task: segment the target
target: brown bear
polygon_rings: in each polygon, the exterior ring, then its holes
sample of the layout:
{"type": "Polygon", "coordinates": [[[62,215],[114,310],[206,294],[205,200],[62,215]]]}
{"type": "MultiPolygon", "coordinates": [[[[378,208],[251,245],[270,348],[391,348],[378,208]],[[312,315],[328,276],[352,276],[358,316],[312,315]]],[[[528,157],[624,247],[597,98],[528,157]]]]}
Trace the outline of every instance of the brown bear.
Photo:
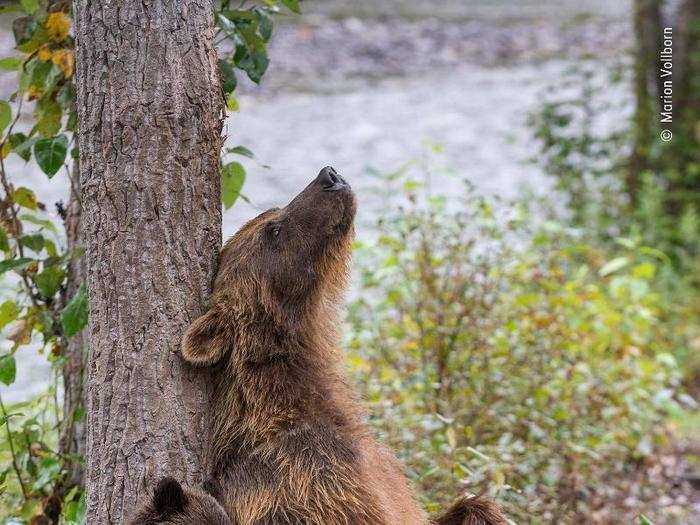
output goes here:
{"type": "Polygon", "coordinates": [[[129,521],[129,525],[231,525],[231,521],[222,506],[210,495],[200,490],[187,488],[183,489],[179,482],[172,478],[163,478],[156,487],[151,497],[136,512],[133,518],[129,521]]]}
{"type": "MultiPolygon", "coordinates": [[[[356,201],[349,185],[329,166],[283,209],[270,209],[244,225],[223,247],[209,311],[193,323],[183,338],[182,353],[186,361],[199,366],[213,366],[213,435],[209,457],[211,490],[236,524],[423,524],[427,521],[394,454],[376,441],[366,421],[366,414],[346,379],[338,350],[339,306],[347,283],[356,201]]],[[[505,523],[497,507],[485,500],[466,497],[437,521],[441,523],[505,523]]]]}

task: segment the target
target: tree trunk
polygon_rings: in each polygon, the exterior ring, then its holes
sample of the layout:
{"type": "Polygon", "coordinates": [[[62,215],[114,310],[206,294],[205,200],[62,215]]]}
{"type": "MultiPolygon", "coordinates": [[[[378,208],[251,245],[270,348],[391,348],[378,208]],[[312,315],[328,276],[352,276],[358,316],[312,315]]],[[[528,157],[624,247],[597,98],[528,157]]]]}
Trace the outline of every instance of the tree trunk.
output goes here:
{"type": "MultiPolygon", "coordinates": [[[[87,330],[83,330],[68,339],[64,352],[65,362],[62,369],[64,390],[63,409],[63,418],[61,422],[59,446],[61,454],[67,459],[67,475],[62,484],[63,492],[75,486],[83,486],[86,432],[85,421],[85,403],[84,376],[87,353],[87,330]]],[[[76,160],[71,173],[71,191],[64,221],[68,253],[72,255],[68,266],[66,291],[63,300],[63,306],[73,298],[86,279],[86,261],[84,255],[80,255],[80,251],[84,250],[84,238],[81,217],[82,212],[80,198],[77,194],[79,168],[76,160]]]]}
{"type": "Polygon", "coordinates": [[[205,471],[204,454],[208,430],[207,406],[210,388],[207,374],[186,367],[179,354],[179,341],[188,324],[203,312],[209,297],[221,236],[220,184],[218,171],[223,103],[213,44],[213,3],[209,0],[122,0],[118,2],[75,0],[80,167],[90,309],[87,396],[87,523],[122,523],[156,477],[171,475],[188,484],[201,483],[205,471]]]}
{"type": "Polygon", "coordinates": [[[627,193],[631,206],[635,206],[640,186],[640,175],[646,170],[650,169],[650,155],[655,136],[655,120],[658,115],[658,100],[659,78],[657,65],[662,34],[661,21],[661,0],[635,0],[634,9],[634,27],[635,37],[634,60],[634,86],[636,103],[633,126],[633,143],[631,157],[625,184],[627,193]]]}
{"type": "Polygon", "coordinates": [[[674,38],[673,129],[673,138],[669,145],[666,156],[667,163],[673,170],[669,184],[668,198],[669,210],[674,217],[679,217],[691,206],[700,212],[700,171],[697,166],[700,156],[700,7],[697,0],[684,0],[680,5],[676,18],[674,38]]]}

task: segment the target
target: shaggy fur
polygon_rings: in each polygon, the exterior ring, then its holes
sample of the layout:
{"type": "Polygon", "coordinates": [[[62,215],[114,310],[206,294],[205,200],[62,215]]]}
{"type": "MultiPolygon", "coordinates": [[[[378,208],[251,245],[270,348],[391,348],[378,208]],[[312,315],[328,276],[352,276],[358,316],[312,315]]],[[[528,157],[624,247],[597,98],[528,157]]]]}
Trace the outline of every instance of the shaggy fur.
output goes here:
{"type": "MultiPolygon", "coordinates": [[[[366,422],[366,416],[343,373],[338,349],[339,305],[346,286],[356,204],[351,188],[330,168],[326,168],[286,208],[268,210],[242,227],[223,247],[210,310],[191,325],[182,341],[182,356],[192,364],[213,367],[215,385],[213,401],[214,429],[209,461],[211,472],[209,490],[218,498],[235,524],[366,524],[409,525],[427,522],[393,453],[376,441],[366,422]]],[[[438,521],[447,525],[456,521],[438,521]]]]}
{"type": "Polygon", "coordinates": [[[449,509],[444,512],[432,522],[436,525],[507,525],[508,522],[501,510],[494,502],[479,496],[473,496],[459,498],[449,509]]]}
{"type": "Polygon", "coordinates": [[[231,525],[231,521],[222,507],[211,495],[196,489],[184,489],[174,478],[164,478],[158,484],[149,500],[136,512],[129,525],[231,525]]]}

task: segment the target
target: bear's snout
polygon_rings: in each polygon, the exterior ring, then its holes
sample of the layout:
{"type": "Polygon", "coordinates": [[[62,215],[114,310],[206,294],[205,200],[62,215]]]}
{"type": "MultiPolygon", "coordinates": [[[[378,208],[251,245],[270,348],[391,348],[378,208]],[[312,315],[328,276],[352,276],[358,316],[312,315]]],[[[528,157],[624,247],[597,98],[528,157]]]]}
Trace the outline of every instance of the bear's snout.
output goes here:
{"type": "Polygon", "coordinates": [[[327,166],[322,169],[317,177],[316,182],[321,185],[324,191],[336,191],[350,188],[349,184],[341,177],[333,167],[327,166]]]}

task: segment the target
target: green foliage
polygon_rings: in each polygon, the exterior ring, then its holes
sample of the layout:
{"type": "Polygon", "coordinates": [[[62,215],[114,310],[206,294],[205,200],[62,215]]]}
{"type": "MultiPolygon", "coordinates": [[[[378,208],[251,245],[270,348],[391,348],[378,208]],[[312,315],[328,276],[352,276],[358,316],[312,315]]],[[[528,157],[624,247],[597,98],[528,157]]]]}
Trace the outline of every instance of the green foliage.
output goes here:
{"type": "MultiPolygon", "coordinates": [[[[353,371],[372,407],[373,422],[396,451],[400,451],[431,512],[450,501],[464,487],[475,494],[487,489],[517,523],[586,523],[593,514],[604,521],[618,521],[630,478],[640,464],[651,460],[668,438],[667,416],[680,411],[679,372],[666,319],[672,307],[665,299],[661,279],[670,265],[666,256],[631,239],[621,239],[611,248],[589,243],[575,230],[530,214],[524,204],[507,206],[469,193],[463,201],[430,194],[430,185],[404,169],[383,181],[387,195],[402,195],[401,200],[380,218],[375,242],[357,246],[362,290],[350,308],[348,347],[353,371]]],[[[645,506],[667,488],[647,484],[645,506]]],[[[654,517],[654,507],[643,509],[654,517]]]]}
{"type": "MultiPolygon", "coordinates": [[[[7,406],[0,401],[0,423],[4,428],[0,435],[0,496],[1,504],[0,519],[4,518],[2,523],[29,523],[31,518],[42,513],[42,496],[52,493],[52,488],[61,481],[63,475],[61,458],[57,451],[57,435],[55,429],[56,420],[58,410],[55,386],[51,385],[48,391],[31,400],[7,406]],[[23,476],[17,477],[19,471],[23,476]]],[[[79,498],[82,493],[82,489],[76,488],[71,492],[79,498]]],[[[65,506],[62,520],[66,519],[65,506]]]]}
{"type": "Polygon", "coordinates": [[[0,69],[10,71],[19,69],[22,64],[22,60],[17,57],[7,57],[0,59],[0,69]]]}
{"type": "Polygon", "coordinates": [[[41,139],[36,142],[34,146],[34,153],[38,164],[42,170],[49,178],[53,177],[64,164],[67,152],[68,144],[67,139],[63,134],[55,137],[47,139],[41,139]]]}
{"type": "MultiPolygon", "coordinates": [[[[218,67],[227,106],[230,111],[238,111],[238,103],[234,93],[238,85],[235,69],[243,70],[251,81],[259,84],[269,64],[267,45],[273,33],[273,16],[280,14],[282,6],[295,13],[300,13],[299,0],[268,0],[244,9],[245,2],[241,3],[225,0],[220,3],[216,18],[218,44],[229,42],[233,47],[233,53],[218,60],[218,67]]],[[[246,174],[244,166],[238,162],[230,162],[222,165],[221,171],[222,183],[222,199],[225,209],[231,208],[240,195],[246,174]]],[[[228,150],[227,152],[253,158],[252,152],[242,145],[228,150]]]]}
{"type": "Polygon", "coordinates": [[[221,167],[222,187],[222,200],[226,209],[231,208],[239,196],[245,180],[246,172],[242,165],[238,162],[233,161],[221,167]]]}
{"type": "Polygon", "coordinates": [[[234,47],[234,51],[231,56],[219,61],[219,68],[222,79],[222,87],[227,95],[233,92],[237,84],[234,67],[245,72],[250,79],[256,83],[260,82],[269,64],[269,59],[267,53],[267,44],[272,36],[273,28],[273,15],[278,14],[282,5],[295,13],[300,13],[298,0],[267,0],[262,4],[243,9],[244,3],[227,1],[222,2],[216,14],[217,36],[222,36],[221,42],[228,40],[234,47]]]}
{"type": "Polygon", "coordinates": [[[8,126],[11,120],[12,115],[10,105],[5,101],[0,101],[0,134],[8,126]]]}
{"type": "Polygon", "coordinates": [[[611,132],[609,120],[605,120],[609,112],[620,114],[621,106],[629,103],[629,98],[623,98],[618,102],[612,102],[620,95],[614,88],[625,79],[616,65],[610,75],[601,75],[598,68],[584,63],[571,68],[565,72],[564,76],[548,89],[543,103],[530,115],[529,122],[535,139],[539,142],[541,150],[536,160],[554,180],[557,188],[564,196],[573,224],[596,228],[603,234],[619,235],[624,231],[626,212],[629,200],[624,190],[624,169],[626,162],[625,153],[628,146],[628,131],[622,118],[614,124],[615,128],[611,132]]]}
{"type": "Polygon", "coordinates": [[[697,219],[697,210],[700,205],[700,192],[694,178],[700,171],[694,152],[699,145],[683,136],[669,145],[662,144],[658,138],[658,125],[647,132],[655,134],[645,158],[648,165],[642,173],[636,173],[631,165],[634,138],[639,132],[633,119],[624,119],[624,110],[633,104],[632,95],[621,95],[618,88],[629,84],[628,73],[619,65],[612,67],[611,74],[603,75],[595,67],[584,65],[571,69],[547,91],[546,101],[530,116],[530,124],[541,148],[537,161],[555,180],[558,188],[566,198],[574,224],[596,231],[600,238],[611,238],[633,230],[644,232],[645,241],[660,247],[679,259],[697,256],[700,251],[700,223],[697,219]],[[610,124],[611,114],[617,117],[614,124],[610,124]],[[683,159],[684,165],[680,168],[676,159],[683,159]]]}
{"type": "Polygon", "coordinates": [[[5,354],[7,355],[0,356],[0,382],[6,385],[10,385],[15,382],[16,374],[16,362],[14,356],[9,354],[5,354]]]}
{"type": "Polygon", "coordinates": [[[82,285],[74,297],[68,303],[61,314],[61,320],[63,331],[66,336],[70,337],[76,334],[86,326],[88,321],[88,308],[87,293],[85,285],[82,285]]]}
{"type": "MultiPolygon", "coordinates": [[[[688,321],[690,313],[696,313],[700,295],[700,220],[697,215],[700,204],[700,190],[693,177],[700,171],[695,153],[698,144],[688,142],[688,135],[675,136],[671,145],[662,145],[657,137],[659,129],[643,130],[655,135],[649,139],[650,151],[645,152],[646,169],[640,173],[633,172],[631,160],[635,139],[642,132],[634,119],[625,119],[623,111],[634,103],[631,95],[617,93],[620,87],[628,88],[630,79],[624,68],[614,67],[611,75],[604,75],[585,65],[570,71],[548,91],[547,99],[530,118],[534,135],[542,147],[537,161],[554,180],[564,200],[573,225],[583,230],[595,242],[611,245],[620,236],[632,238],[638,243],[656,247],[668,255],[673,264],[666,269],[662,281],[664,295],[668,304],[674,306],[665,314],[679,342],[673,345],[675,355],[679,360],[688,384],[696,383],[700,375],[700,360],[692,358],[696,352],[683,342],[698,337],[698,330],[688,321]],[[600,132],[610,128],[610,115],[618,115],[612,131],[600,132]]],[[[678,120],[693,121],[693,115],[677,114],[678,120]]]]}

